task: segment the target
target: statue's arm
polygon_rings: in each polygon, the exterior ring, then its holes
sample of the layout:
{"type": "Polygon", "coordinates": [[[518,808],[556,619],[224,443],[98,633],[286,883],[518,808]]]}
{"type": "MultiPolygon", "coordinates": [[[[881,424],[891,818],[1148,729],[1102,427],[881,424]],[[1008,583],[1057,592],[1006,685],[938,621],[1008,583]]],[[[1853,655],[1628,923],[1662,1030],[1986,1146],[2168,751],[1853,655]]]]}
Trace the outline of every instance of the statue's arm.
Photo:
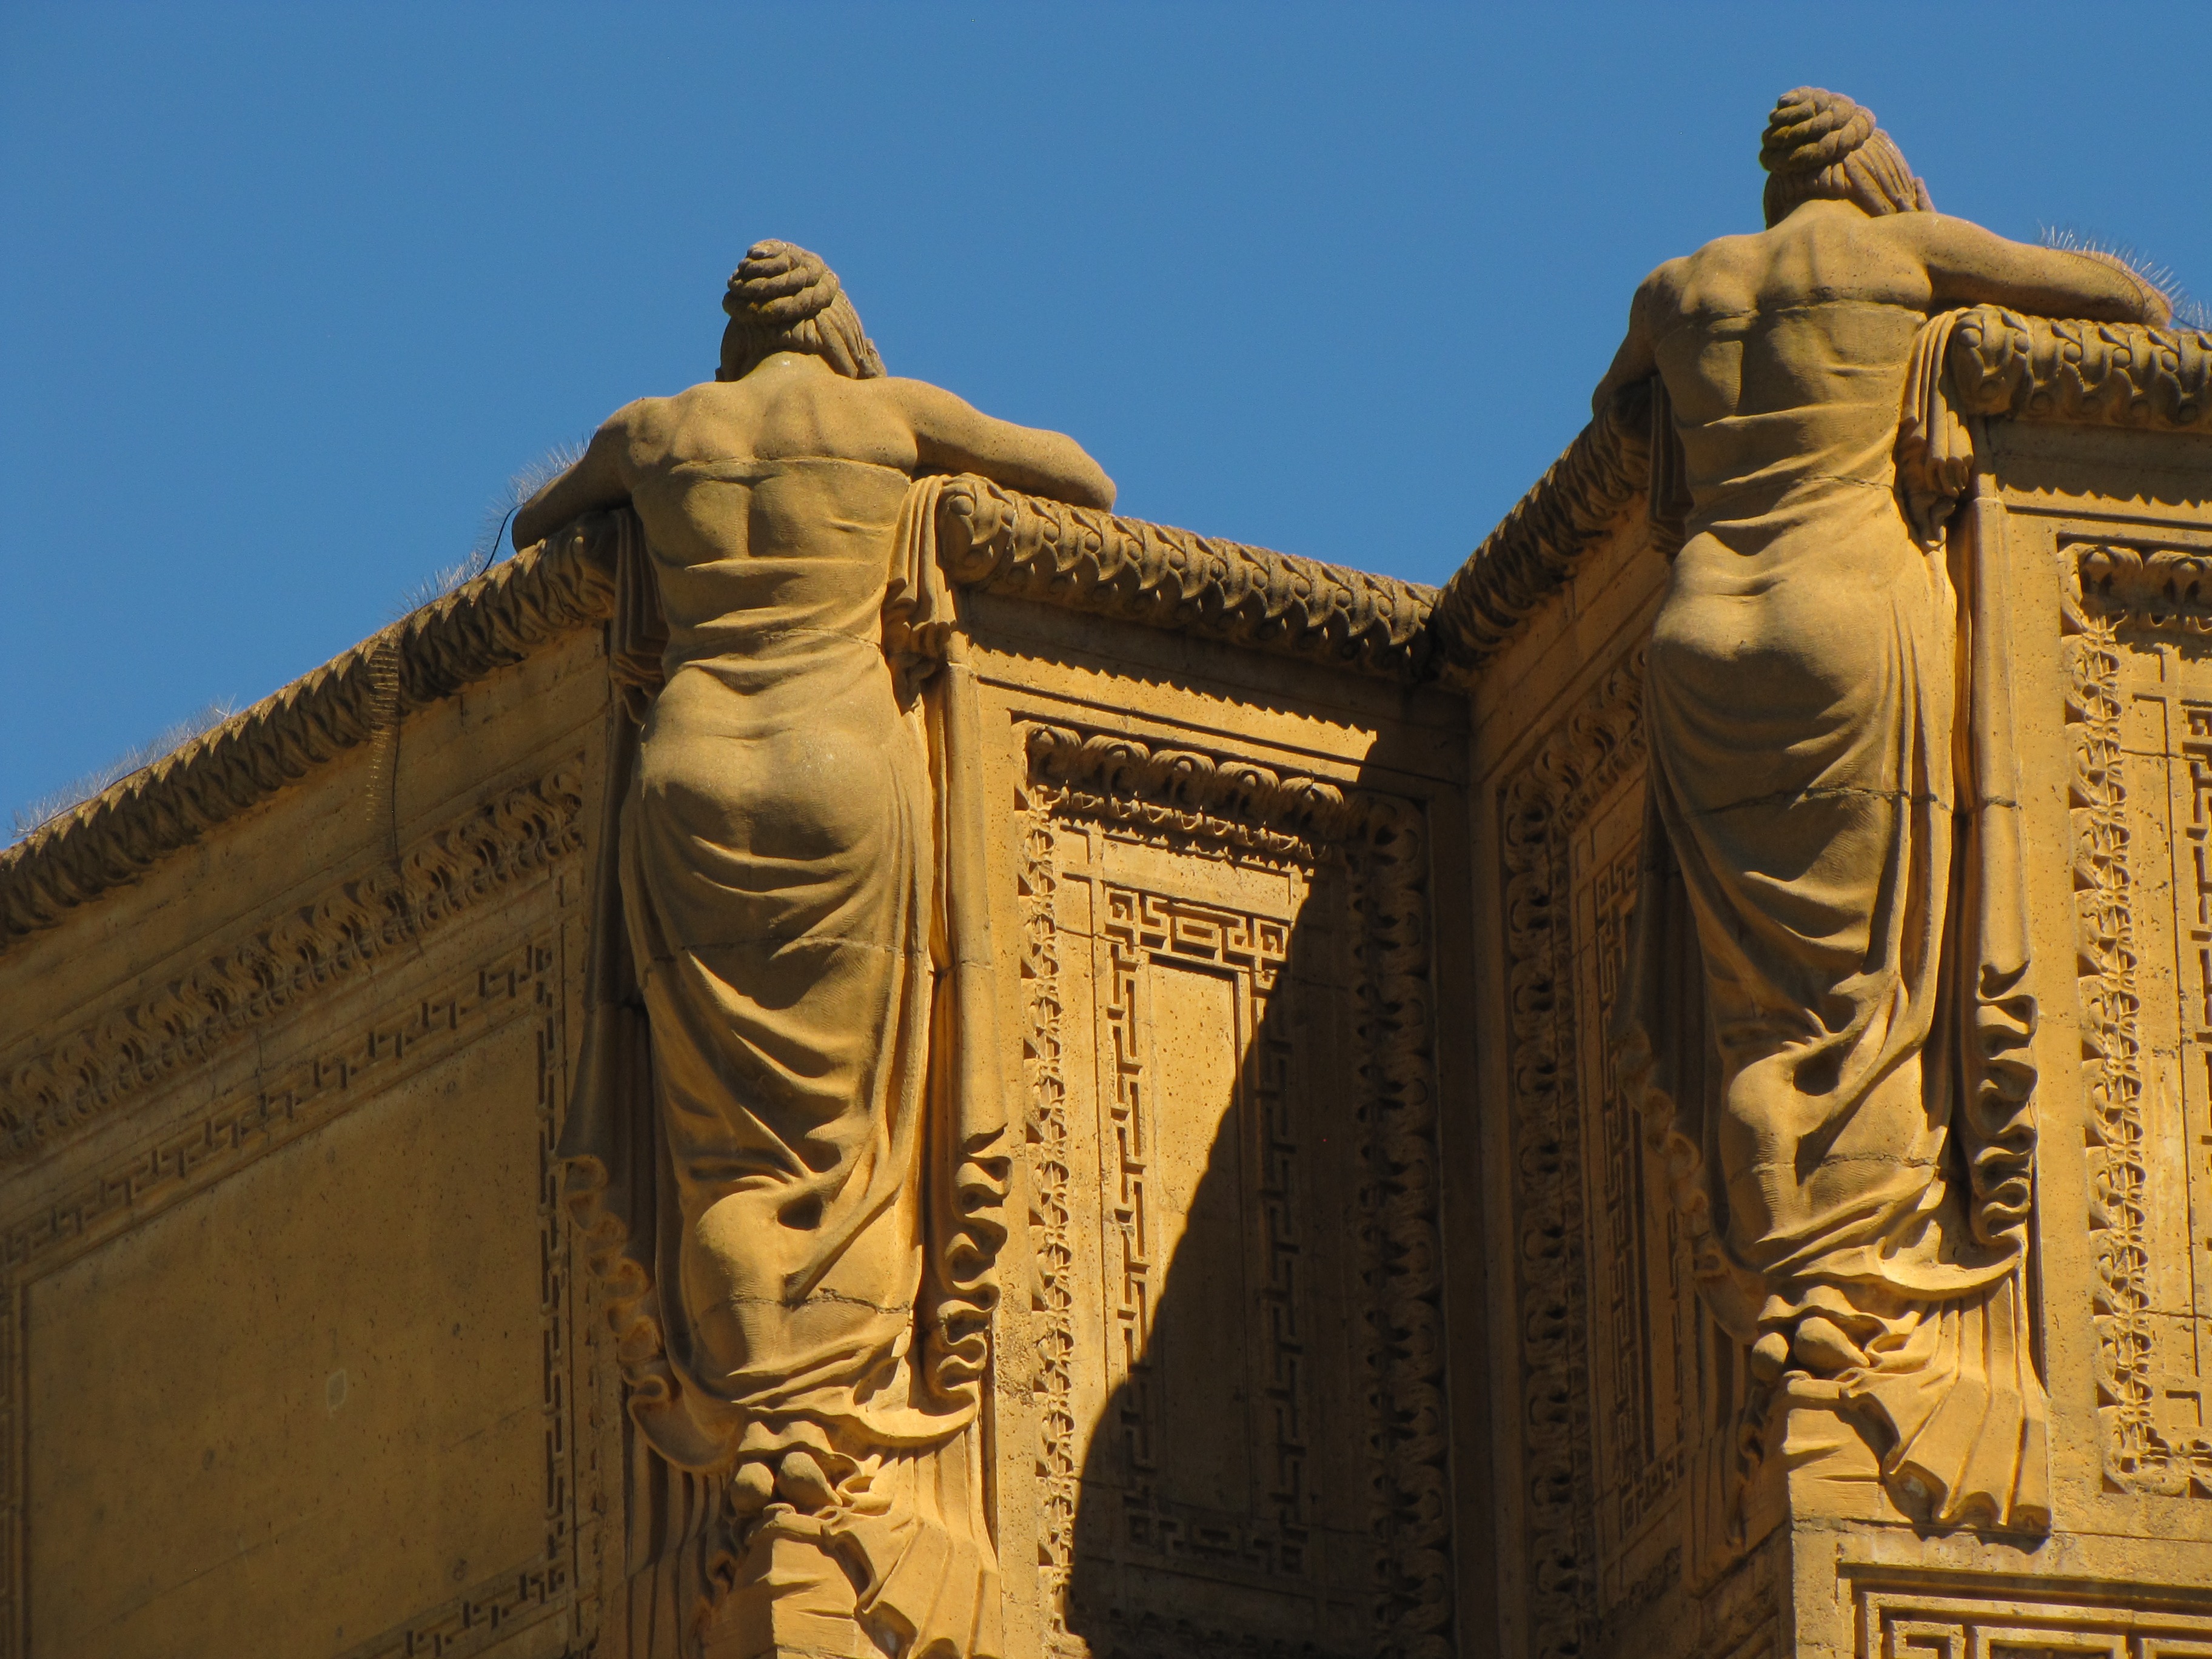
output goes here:
{"type": "Polygon", "coordinates": [[[1654,317],[1668,290],[1678,260],[1657,269],[1640,284],[1632,301],[1628,331],[1608,369],[1592,395],[1593,417],[1601,416],[1618,392],[1656,374],[1654,317]]]}
{"type": "Polygon", "coordinates": [[[618,506],[629,499],[632,486],[630,461],[636,416],[643,405],[634,404],[618,411],[596,431],[580,459],[539,489],[514,514],[512,539],[518,551],[542,539],[551,532],[587,513],[618,506]]]}
{"type": "Polygon", "coordinates": [[[2034,315],[2162,325],[2171,319],[2171,306],[2164,295],[2118,264],[2069,251],[2014,242],[1966,221],[1932,213],[1914,213],[1883,222],[1914,240],[1927,270],[1937,307],[1991,303],[2034,315]]]}
{"type": "Polygon", "coordinates": [[[896,379],[879,383],[903,410],[915,438],[919,463],[925,471],[975,473],[1012,489],[1081,506],[1111,508],[1116,488],[1108,474],[1072,439],[1057,432],[1028,428],[986,416],[954,394],[921,381],[896,379]]]}

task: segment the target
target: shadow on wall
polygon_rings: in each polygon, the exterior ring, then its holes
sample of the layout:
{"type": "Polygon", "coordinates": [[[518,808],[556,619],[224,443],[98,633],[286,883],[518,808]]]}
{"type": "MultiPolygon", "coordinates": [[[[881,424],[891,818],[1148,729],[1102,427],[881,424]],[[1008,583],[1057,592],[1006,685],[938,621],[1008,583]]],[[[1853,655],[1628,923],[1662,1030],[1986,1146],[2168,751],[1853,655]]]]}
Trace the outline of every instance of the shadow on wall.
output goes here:
{"type": "Polygon", "coordinates": [[[1109,854],[1091,875],[1091,937],[1060,939],[1061,952],[1091,948],[1092,996],[1065,1018],[1094,1021],[1097,1069],[1095,1143],[1079,1128],[1066,1147],[1075,1212],[1096,1193],[1102,1243],[1084,1349],[1104,1329],[1105,1387],[1083,1438],[1073,1527],[1060,1555],[1066,1629],[1097,1655],[1180,1655],[1221,1646],[1248,1654],[1366,1655],[1449,1635],[1449,1571],[1434,1211],[1432,1033],[1429,1030],[1426,863],[1418,808],[1363,795],[1348,836],[1306,864],[1224,858],[1222,848],[1176,848],[1151,882],[1112,880],[1111,830],[1091,841],[1109,854]],[[1271,887],[1289,901],[1271,907],[1255,898],[1271,887]]]}

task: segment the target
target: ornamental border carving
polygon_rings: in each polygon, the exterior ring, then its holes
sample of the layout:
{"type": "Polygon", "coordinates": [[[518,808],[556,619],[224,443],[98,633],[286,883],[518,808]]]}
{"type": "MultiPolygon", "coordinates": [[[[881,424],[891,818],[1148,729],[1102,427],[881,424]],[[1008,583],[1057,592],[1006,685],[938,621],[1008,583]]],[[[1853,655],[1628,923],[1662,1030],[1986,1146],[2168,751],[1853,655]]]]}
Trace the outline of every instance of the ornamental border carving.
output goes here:
{"type": "Polygon", "coordinates": [[[1570,580],[1583,558],[1605,539],[1645,497],[1649,468],[1650,390],[1640,383],[1629,388],[1593,419],[1461,566],[1437,596],[1431,626],[1436,659],[1464,679],[1495,656],[1543,603],[1570,580]]]}
{"type": "MultiPolygon", "coordinates": [[[[1446,1659],[1453,1617],[1435,1134],[1437,1129],[1424,815],[1418,804],[1229,757],[1050,724],[1026,727],[1028,848],[1054,817],[1101,823],[1160,844],[1200,845],[1231,856],[1306,865],[1340,862],[1351,875],[1351,914],[1356,920],[1358,1025],[1370,1059],[1364,1071],[1374,1093],[1373,1135],[1382,1179],[1371,1198],[1372,1258],[1382,1295],[1372,1304],[1376,1405],[1376,1612],[1382,1652],[1407,1659],[1446,1659]]],[[[1066,1146],[1064,1095],[1056,1066],[1031,1067],[1033,1121],[1048,1121],[1031,1154],[1040,1190],[1066,1182],[1064,1149],[1055,1168],[1045,1148],[1066,1146]]],[[[1057,1059],[1056,959],[1050,957],[1051,908],[1031,878],[1025,960],[1040,964],[1029,983],[1050,986],[1051,1054],[1057,1059]]],[[[1065,1424],[1060,1445],[1048,1425],[1043,1462],[1048,1472],[1074,1471],[1073,1411],[1056,1415],[1047,1407],[1046,1425],[1065,1424]]],[[[1031,989],[1032,1031],[1040,1030],[1041,990],[1031,989]]],[[[1024,871],[1045,868],[1031,851],[1024,871]]]]}
{"type": "Polygon", "coordinates": [[[1029,1103],[1031,1247],[1036,1267],[1040,1459],[1043,1486],[1039,1538],[1047,1645],[1051,1651],[1066,1650],[1072,1643],[1065,1619],[1067,1588],[1073,1571],[1080,1471],[1073,1451],[1078,1425],[1073,1401],[1073,1365],[1076,1349],[1070,1158],[1062,1045],[1054,848],[1049,815],[1031,801],[1018,820],[1022,834],[1018,886],[1023,924],[1021,974],[1024,1007],[1024,1058],[1029,1103]]]}
{"type": "Polygon", "coordinates": [[[517,881],[546,868],[581,845],[576,821],[583,803],[582,757],[577,754],[537,781],[511,789],[418,841],[396,860],[332,885],[313,901],[264,921],[180,976],[110,1009],[50,1046],[15,1059],[0,1074],[0,1167],[25,1159],[53,1139],[108,1115],[128,1098],[221,1053],[248,1031],[308,997],[354,977],[398,945],[411,944],[517,881]]]}
{"type": "Polygon", "coordinates": [[[2130,1659],[2186,1659],[2212,1648],[2212,1596],[2197,1588],[1942,1572],[1869,1573],[1847,1571],[1856,1638],[1852,1644],[1853,1659],[1885,1659],[1892,1654],[2019,1656],[2052,1655],[2125,1655],[2130,1659]]]}
{"type": "Polygon", "coordinates": [[[1998,307],[1970,307],[1959,319],[1948,359],[1965,405],[1974,413],[2043,422],[2120,426],[2141,429],[2212,434],[2212,331],[2027,317],[1998,307]]]}
{"type": "Polygon", "coordinates": [[[413,997],[404,1012],[380,1012],[254,1082],[246,1098],[229,1097],[192,1123],[79,1181],[63,1196],[0,1231],[0,1441],[9,1466],[0,1498],[0,1659],[16,1659],[25,1650],[24,1522],[27,1511],[21,1350],[24,1291],[46,1258],[60,1249],[106,1243],[250,1163],[331,1121],[374,1093],[389,1066],[435,1063],[475,1038],[480,1021],[534,1020],[539,1028],[537,1107],[543,1337],[545,1500],[544,1553],[533,1561],[483,1580],[344,1655],[344,1659],[391,1659],[431,1651],[462,1659],[554,1609],[566,1591],[581,1588],[575,1560],[579,1428],[591,1407],[578,1401],[568,1372],[571,1335],[567,1231],[557,1199],[556,1148],[566,1087],[561,1024],[561,957],[554,938],[542,929],[446,976],[438,992],[413,997]]]}
{"type": "Polygon", "coordinates": [[[2212,635],[2212,549],[2069,538],[2061,540],[2069,581],[2082,609],[2111,622],[2112,625],[2198,635],[2212,635]]]}
{"type": "MultiPolygon", "coordinates": [[[[2212,1486],[2212,1442],[2172,1443],[2156,1425],[2148,1167],[2134,897],[2119,637],[2115,617],[2094,614],[2069,593],[2063,607],[2068,667],[2066,718],[2073,757],[2069,793],[2077,955],[2085,969],[2077,979],[2083,1036],[2089,1226],[2095,1266],[2092,1297],[2103,1458],[2106,1478],[2123,1490],[2179,1497],[2212,1486]]],[[[2090,599],[2100,596],[2087,554],[2079,566],[2090,599]]],[[[2122,562],[2123,577],[2139,569],[2122,562]]]]}
{"type": "Polygon", "coordinates": [[[371,743],[404,717],[525,659],[541,644],[611,612],[612,580],[594,521],[586,520],[430,604],[0,851],[0,951],[18,937],[58,923],[67,910],[138,878],[155,864],[354,747],[371,743]]]}
{"type": "Polygon", "coordinates": [[[939,533],[948,574],[959,584],[1370,673],[1403,678],[1419,675],[1427,661],[1434,588],[1008,491],[976,477],[950,481],[939,504],[939,533]]]}
{"type": "Polygon", "coordinates": [[[1586,1652],[1597,1620],[1598,1573],[1584,1301],[1587,1297],[1581,1134],[1567,1097],[1573,993],[1568,843],[1598,802],[1645,756],[1641,722],[1645,648],[1640,646],[1609,669],[1546,734],[1501,794],[1506,993],[1510,1014],[1512,1219],[1517,1233],[1516,1297],[1522,1344],[1522,1448],[1530,1651],[1540,1659],[1568,1659],[1586,1652]]]}

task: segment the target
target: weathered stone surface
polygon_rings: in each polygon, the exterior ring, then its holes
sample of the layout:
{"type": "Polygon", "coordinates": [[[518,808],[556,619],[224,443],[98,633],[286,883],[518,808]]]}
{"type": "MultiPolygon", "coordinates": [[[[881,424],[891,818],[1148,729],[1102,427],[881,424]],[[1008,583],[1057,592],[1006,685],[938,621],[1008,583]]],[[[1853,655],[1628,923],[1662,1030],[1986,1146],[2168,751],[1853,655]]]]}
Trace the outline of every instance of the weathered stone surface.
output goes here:
{"type": "Polygon", "coordinates": [[[1916,213],[1909,173],[1854,176],[1844,162],[1881,136],[1849,100],[1801,92],[1776,112],[1781,146],[1815,145],[1830,185],[1799,191],[1763,236],[1729,239],[1654,274],[1597,406],[1621,455],[1646,431],[1643,501],[1597,488],[1583,517],[1553,509],[1549,591],[1468,644],[1486,657],[1474,684],[1478,865],[1504,878],[1478,966],[1492,1139],[1493,1259],[1514,1263],[1498,1390],[1517,1398],[1498,1469],[1518,1510],[1504,1536],[1505,1651],[1551,1655],[2187,1652],[2212,1614],[2212,1535],[2183,1495],[2195,1487],[2197,1244],[2180,1218],[2208,1166],[2194,1138],[2204,1111],[2191,748],[2197,551],[2212,535],[2212,447],[2200,425],[2203,348],[2131,275],[1916,213]],[[1956,1364],[1913,1334],[1978,1297],[1984,1330],[1956,1364]],[[1920,1197],[1923,1215],[1868,1262],[1850,1256],[1888,1194],[1920,1197]],[[1617,417],[1640,384],[1672,411],[1644,429],[1617,417]],[[1904,1423],[1878,1396],[1910,1372],[1920,1414],[1904,1423]],[[1877,1094],[1920,1068],[1887,1131],[1877,1094]],[[2032,319],[2036,302],[2106,315],[2102,324],[2032,319]],[[1651,1045],[1617,1042],[1628,1003],[1651,1045]],[[1657,1090],[1648,1048],[1674,1048],[1657,1090]],[[1913,1252],[1942,1267],[1914,1284],[1913,1252]]]}
{"type": "Polygon", "coordinates": [[[1595,404],[1598,418],[1441,592],[1115,516],[1081,452],[884,376],[848,300],[811,256],[763,244],[733,283],[725,373],[702,422],[638,406],[522,527],[535,544],[0,856],[0,1654],[2178,1656],[2212,1646],[2212,1434],[2198,1355],[2212,1334],[2212,432],[2205,340],[2148,322],[2050,320],[2005,283],[2145,307],[2135,278],[2051,251],[1969,245],[1925,295],[1880,240],[1925,204],[1848,100],[1792,94],[1770,157],[1784,179],[1775,228],[1669,267],[1595,404]],[[1851,1079],[1919,1067],[1914,1112],[1858,1112],[1829,1170],[1817,1134],[1759,1176],[1771,1221],[1793,1185],[1887,1182],[1934,1218],[1847,1272],[1824,1223],[1786,1257],[1762,1256],[1755,1171],[1761,1111],[1815,1125],[1851,1079]],[[1883,1066],[1777,1066],[1757,1100],[1730,1094],[1745,1057],[1857,1030],[1817,988],[1730,1016],[1717,945],[1781,981],[1830,970],[1772,922],[1802,900],[1844,919],[1853,996],[1889,998],[1883,1066]],[[1806,466],[1839,422],[1867,439],[1847,501],[1814,482],[1737,514],[1730,556],[1767,561],[1735,599],[1798,607],[1751,658],[1696,651],[1715,501],[1742,476],[1806,466]],[[714,885],[766,861],[845,896],[825,939],[875,944],[890,966],[828,975],[740,947],[765,929],[714,885]],[[1887,734],[1893,870],[1802,809],[1821,781],[1753,787],[1836,732],[1887,734]],[[799,631],[797,580],[864,542],[880,565],[845,574],[873,748],[799,631]],[[1772,441],[1667,340],[1729,313],[1772,441]],[[1971,1364],[1931,1364],[1911,1337],[1972,1301],[1983,1324],[1971,1364]],[[1656,1096],[1614,1037],[1636,995],[1672,1063],[1656,1096]],[[673,669],[738,688],[713,719],[664,689],[673,669]],[[768,374],[808,404],[808,442],[781,449],[768,374]],[[1888,1385],[1933,1400],[1915,1462],[1888,1385]],[[720,1212],[712,1273],[682,1240],[720,1212]],[[1820,721],[1783,694],[1826,675],[1820,721]]]}

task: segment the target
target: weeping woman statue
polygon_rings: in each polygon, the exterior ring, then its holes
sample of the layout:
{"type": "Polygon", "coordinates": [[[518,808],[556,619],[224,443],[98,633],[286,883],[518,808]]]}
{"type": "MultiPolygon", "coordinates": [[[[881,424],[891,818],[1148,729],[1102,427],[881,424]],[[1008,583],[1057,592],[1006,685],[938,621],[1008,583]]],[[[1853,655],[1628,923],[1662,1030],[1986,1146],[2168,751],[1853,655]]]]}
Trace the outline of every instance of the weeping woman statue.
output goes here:
{"type": "Polygon", "coordinates": [[[941,475],[965,471],[1079,504],[1110,507],[1113,483],[1070,439],[992,420],[933,386],[889,377],[835,275],[812,253],[774,240],[756,245],[731,280],[716,381],[624,407],[517,517],[518,547],[587,512],[617,509],[620,550],[610,660],[625,696],[610,762],[611,832],[603,841],[583,1052],[563,1143],[572,1206],[607,1293],[633,1426],[627,1618],[632,1654],[891,1651],[903,1659],[960,1659],[1000,1652],[997,1572],[985,1508],[980,1413],[1008,1154],[981,872],[974,716],[951,593],[934,560],[934,503],[941,475]]]}
{"type": "Polygon", "coordinates": [[[1802,88],[1778,101],[1765,133],[1765,231],[1723,238],[1655,270],[1634,295],[1628,332],[1595,403],[1654,376],[1653,508],[1677,552],[1650,642],[1644,717],[1650,757],[1644,891],[1620,1013],[1624,1072],[1640,1097],[1692,1236],[1698,1288],[1721,1323],[1748,1348],[1755,1410],[1796,1379],[1862,1424],[1893,1500],[1918,1518],[2036,1530],[2048,1526],[2045,1396],[2033,1361],[2025,1276],[2033,1143],[2026,953],[2008,743],[2001,609],[1975,592],[1974,514],[1942,522],[1972,471],[1971,446],[1944,436],[1948,312],[1979,302],[2081,319],[2164,322],[2165,300],[2116,262],[2012,242],[1939,212],[1871,113],[1836,94],[1802,88]],[[1686,988],[1674,965],[1692,951],[1703,967],[1686,988]]]}

